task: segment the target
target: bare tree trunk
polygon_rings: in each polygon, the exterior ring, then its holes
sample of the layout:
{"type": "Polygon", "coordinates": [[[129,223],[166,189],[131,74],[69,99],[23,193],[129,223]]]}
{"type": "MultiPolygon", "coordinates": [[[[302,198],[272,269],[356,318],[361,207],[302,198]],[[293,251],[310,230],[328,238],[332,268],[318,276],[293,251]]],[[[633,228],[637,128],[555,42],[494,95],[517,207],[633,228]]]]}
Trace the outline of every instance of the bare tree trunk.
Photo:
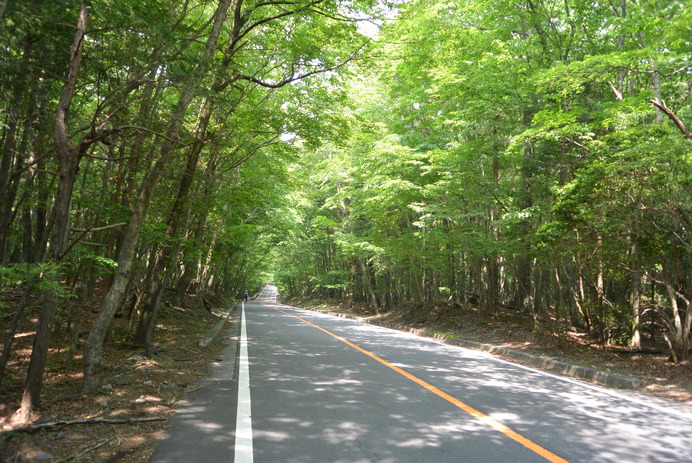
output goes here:
{"type": "Polygon", "coordinates": [[[548,290],[547,286],[549,282],[546,271],[537,267],[534,271],[534,302],[532,311],[534,318],[539,317],[543,319],[547,319],[547,305],[546,295],[548,290]]]}
{"type": "MultiPolygon", "coordinates": [[[[199,259],[194,262],[185,262],[183,274],[181,275],[176,283],[175,303],[180,303],[196,274],[199,266],[199,259]]],[[[198,241],[203,234],[206,221],[206,210],[197,219],[197,223],[192,234],[192,241],[198,241]]]]}
{"type": "Polygon", "coordinates": [[[10,357],[11,349],[14,339],[14,337],[20,324],[26,315],[25,310],[28,304],[29,298],[34,288],[34,283],[28,283],[24,289],[19,305],[13,317],[4,342],[2,354],[0,357],[0,390],[4,377],[5,369],[10,357]]]}
{"type": "MultiPolygon", "coordinates": [[[[66,79],[56,113],[54,139],[60,167],[60,177],[55,206],[55,226],[52,258],[54,262],[60,262],[66,249],[69,230],[69,219],[72,195],[82,148],[73,146],[69,140],[67,121],[79,70],[89,11],[85,5],[81,5],[75,38],[72,46],[69,65],[66,79]]],[[[39,404],[41,390],[47,357],[51,322],[59,300],[54,294],[48,294],[38,319],[27,377],[27,381],[20,408],[15,418],[20,421],[26,421],[32,416],[34,408],[39,404]]]]}
{"type": "Polygon", "coordinates": [[[631,273],[630,284],[630,290],[629,297],[630,309],[632,313],[632,336],[629,343],[630,350],[641,350],[640,315],[641,286],[642,276],[642,270],[640,264],[639,246],[633,238],[630,247],[630,253],[633,269],[631,273]]]}
{"type": "Polygon", "coordinates": [[[516,274],[516,282],[517,286],[515,296],[514,305],[520,313],[531,307],[531,301],[532,281],[531,277],[532,269],[531,260],[529,256],[523,255],[519,255],[518,260],[516,274]]]}
{"type": "Polygon", "coordinates": [[[349,279],[348,296],[348,307],[352,309],[354,301],[355,279],[355,276],[357,272],[357,268],[356,261],[352,260],[351,262],[349,279]]]}
{"type": "Polygon", "coordinates": [[[587,309],[582,305],[586,300],[586,295],[584,285],[584,266],[579,248],[581,244],[579,232],[575,229],[575,234],[577,251],[575,254],[577,269],[576,267],[577,277],[577,287],[575,291],[575,303],[585,323],[587,332],[591,333],[592,327],[592,322],[591,317],[587,309]]]}
{"type": "Polygon", "coordinates": [[[680,253],[673,252],[673,262],[666,261],[666,256],[663,257],[662,273],[664,286],[665,286],[672,310],[672,319],[670,322],[669,330],[672,337],[669,341],[674,362],[682,362],[688,359],[689,355],[691,330],[692,330],[692,305],[690,301],[690,294],[685,275],[680,275],[675,266],[682,266],[681,262],[674,261],[680,257],[680,253]]]}
{"type": "Polygon", "coordinates": [[[598,320],[598,326],[599,332],[598,334],[600,346],[605,349],[606,339],[605,301],[604,274],[604,265],[602,252],[603,240],[602,235],[597,235],[597,248],[596,252],[598,263],[598,267],[595,285],[596,293],[596,313],[598,320]]]}
{"type": "MultiPolygon", "coordinates": [[[[500,263],[497,253],[493,251],[486,259],[484,274],[484,280],[483,291],[481,294],[481,310],[496,311],[499,305],[499,289],[500,291],[499,279],[500,275],[499,270],[500,263]]],[[[495,225],[498,215],[497,205],[493,205],[488,212],[488,219],[487,225],[488,235],[487,239],[496,242],[499,240],[498,231],[495,225]]],[[[493,189],[496,189],[499,183],[499,161],[496,155],[492,160],[492,175],[493,189]]]]}
{"type": "Polygon", "coordinates": [[[379,307],[375,293],[372,286],[370,273],[365,262],[363,258],[358,258],[363,276],[363,280],[365,283],[370,301],[371,306],[375,309],[376,313],[380,314],[379,313],[379,307]]]}
{"type": "MultiPolygon", "coordinates": [[[[15,201],[20,182],[15,174],[20,169],[21,161],[19,155],[27,152],[26,146],[29,128],[35,119],[36,87],[30,86],[29,101],[25,103],[26,111],[24,126],[23,141],[17,150],[18,125],[19,113],[22,103],[23,92],[18,88],[14,89],[15,97],[13,103],[10,108],[5,126],[3,141],[0,147],[0,264],[9,262],[9,253],[7,253],[7,239],[13,216],[12,211],[16,206],[15,201]]],[[[28,67],[34,41],[31,37],[27,35],[25,39],[21,62],[28,67]]],[[[30,79],[35,76],[30,75],[25,78],[30,79]]]]}

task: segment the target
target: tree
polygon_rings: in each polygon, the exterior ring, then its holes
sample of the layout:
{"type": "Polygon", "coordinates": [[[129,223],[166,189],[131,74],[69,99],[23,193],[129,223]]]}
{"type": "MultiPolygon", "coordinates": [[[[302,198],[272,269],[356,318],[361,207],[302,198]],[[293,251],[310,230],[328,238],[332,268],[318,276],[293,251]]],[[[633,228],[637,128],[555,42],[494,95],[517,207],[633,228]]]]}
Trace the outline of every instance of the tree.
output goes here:
{"type": "Polygon", "coordinates": [[[381,29],[382,44],[374,51],[388,60],[370,87],[383,89],[381,100],[361,101],[346,110],[357,117],[357,132],[340,148],[337,166],[346,163],[348,175],[338,177],[328,166],[311,177],[336,178],[323,184],[317,204],[333,204],[333,210],[306,210],[313,222],[316,213],[326,226],[306,232],[299,244],[308,249],[317,245],[311,236],[339,237],[330,267],[308,269],[314,282],[331,275],[330,286],[347,287],[363,272],[372,288],[387,288],[395,277],[401,301],[435,301],[443,293],[461,301],[475,301],[491,313],[502,307],[533,313],[537,329],[550,328],[553,320],[566,319],[593,335],[602,345],[625,342],[638,349],[641,314],[654,314],[669,334],[671,351],[676,359],[688,355],[689,282],[689,247],[687,178],[689,145],[687,117],[690,103],[686,51],[689,47],[679,29],[690,16],[680,2],[598,3],[578,1],[524,1],[497,3],[480,0],[465,3],[422,1],[400,6],[396,18],[381,29]],[[406,154],[395,161],[377,145],[402,145],[406,154]],[[369,265],[349,265],[347,256],[360,251],[369,265]],[[642,298],[644,281],[655,289],[646,300],[642,298]],[[662,184],[673,193],[667,199],[657,195],[662,184]],[[343,211],[334,215],[338,203],[343,211]]]}

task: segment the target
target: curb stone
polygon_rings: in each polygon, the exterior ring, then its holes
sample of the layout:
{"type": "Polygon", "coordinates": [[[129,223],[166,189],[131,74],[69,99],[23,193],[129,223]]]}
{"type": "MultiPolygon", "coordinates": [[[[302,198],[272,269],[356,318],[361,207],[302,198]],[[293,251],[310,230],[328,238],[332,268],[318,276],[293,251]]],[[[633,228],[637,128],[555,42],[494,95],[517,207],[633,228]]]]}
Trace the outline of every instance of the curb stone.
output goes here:
{"type": "Polygon", "coordinates": [[[205,348],[214,343],[219,337],[226,322],[229,318],[233,312],[238,306],[237,302],[229,308],[225,314],[209,332],[206,337],[202,339],[199,343],[199,347],[205,348]]]}
{"type": "Polygon", "coordinates": [[[431,338],[443,343],[483,351],[508,357],[536,367],[543,368],[570,377],[586,380],[613,387],[625,389],[639,389],[644,383],[638,378],[609,372],[590,367],[573,364],[552,358],[535,355],[494,345],[450,337],[425,329],[412,328],[408,326],[389,322],[383,322],[353,315],[326,312],[311,308],[301,307],[301,308],[327,314],[341,318],[345,318],[365,323],[410,333],[419,336],[431,338]]]}

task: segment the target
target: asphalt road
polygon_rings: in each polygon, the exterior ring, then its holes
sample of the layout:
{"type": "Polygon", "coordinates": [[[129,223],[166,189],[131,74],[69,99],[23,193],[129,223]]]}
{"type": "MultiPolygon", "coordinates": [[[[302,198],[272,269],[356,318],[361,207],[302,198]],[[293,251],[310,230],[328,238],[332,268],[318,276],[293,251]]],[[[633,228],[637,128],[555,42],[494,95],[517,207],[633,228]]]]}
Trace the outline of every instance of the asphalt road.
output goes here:
{"type": "Polygon", "coordinates": [[[269,286],[257,300],[246,303],[238,316],[237,343],[231,342],[215,373],[180,408],[150,462],[208,461],[274,463],[457,462],[692,462],[692,413],[689,407],[640,394],[615,391],[501,361],[489,355],[374,326],[281,305],[274,302],[275,290],[269,286]]]}

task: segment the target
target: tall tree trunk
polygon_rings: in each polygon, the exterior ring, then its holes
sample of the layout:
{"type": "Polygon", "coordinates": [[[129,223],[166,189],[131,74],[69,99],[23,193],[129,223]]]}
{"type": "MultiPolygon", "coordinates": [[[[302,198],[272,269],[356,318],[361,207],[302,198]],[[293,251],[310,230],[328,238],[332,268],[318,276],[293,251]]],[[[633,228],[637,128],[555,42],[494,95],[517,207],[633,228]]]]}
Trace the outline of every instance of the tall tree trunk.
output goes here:
{"type": "MultiPolygon", "coordinates": [[[[15,202],[16,188],[12,188],[10,180],[10,174],[14,163],[17,127],[16,114],[10,114],[7,118],[7,123],[0,122],[0,124],[5,125],[3,142],[0,146],[0,251],[0,264],[5,264],[9,262],[9,253],[6,248],[7,238],[9,234],[11,225],[12,210],[15,206],[15,202]]],[[[15,101],[16,105],[19,98],[18,95],[15,101]]]]}
{"type": "Polygon", "coordinates": [[[3,346],[3,350],[0,356],[0,389],[2,389],[2,383],[4,379],[4,373],[10,357],[11,350],[15,335],[19,326],[26,314],[25,310],[28,304],[29,298],[34,288],[34,283],[28,283],[25,287],[18,307],[14,314],[7,333],[3,346]]]}
{"type": "MultiPolygon", "coordinates": [[[[69,67],[55,118],[54,139],[60,167],[60,177],[54,210],[55,214],[55,224],[52,255],[52,260],[57,263],[61,260],[66,249],[69,230],[69,219],[72,195],[82,148],[74,146],[70,143],[67,125],[67,121],[80,65],[88,18],[88,8],[82,4],[80,8],[77,30],[71,51],[69,67]]],[[[32,416],[34,408],[39,404],[41,390],[47,357],[51,322],[59,300],[55,294],[49,293],[46,298],[38,319],[27,377],[27,381],[20,408],[17,412],[16,419],[20,421],[26,421],[32,416]]]]}
{"type": "Polygon", "coordinates": [[[632,237],[630,245],[630,253],[632,269],[630,279],[629,303],[632,316],[632,335],[630,339],[629,346],[631,350],[641,350],[640,315],[641,286],[642,278],[642,269],[640,263],[640,257],[639,246],[632,237]]]}
{"type": "Polygon", "coordinates": [[[358,258],[361,269],[363,276],[363,280],[366,286],[368,293],[370,304],[375,310],[378,315],[379,313],[379,307],[376,296],[373,289],[371,280],[371,276],[366,263],[363,258],[358,258]]]}
{"type": "Polygon", "coordinates": [[[532,310],[535,319],[541,318],[545,322],[548,318],[548,303],[547,296],[549,288],[548,286],[550,281],[547,274],[547,271],[538,267],[534,269],[534,302],[532,310]]]}
{"type": "Polygon", "coordinates": [[[532,280],[531,275],[532,271],[531,258],[526,255],[521,255],[516,259],[518,260],[516,269],[516,285],[517,285],[514,302],[514,305],[519,312],[523,312],[532,306],[531,301],[532,280]]]}
{"type": "MultiPolygon", "coordinates": [[[[521,246],[520,253],[517,257],[516,274],[516,282],[517,286],[514,301],[514,305],[519,312],[527,311],[532,305],[531,297],[532,289],[532,281],[531,277],[532,271],[532,262],[530,246],[525,240],[531,232],[531,225],[528,219],[523,219],[518,223],[519,239],[521,246]]],[[[532,181],[533,173],[531,166],[531,160],[533,153],[532,145],[529,143],[525,143],[523,151],[522,165],[520,170],[521,174],[522,192],[519,201],[519,206],[522,210],[529,210],[533,205],[532,181]]],[[[523,113],[523,122],[526,128],[530,127],[533,118],[534,112],[526,108],[523,113]]]]}
{"type": "MultiPolygon", "coordinates": [[[[500,274],[500,266],[499,257],[494,250],[486,260],[485,271],[485,280],[484,291],[481,296],[481,305],[484,310],[495,311],[499,308],[500,274]]],[[[499,241],[498,230],[495,223],[498,217],[498,212],[497,205],[495,204],[488,210],[488,239],[494,242],[499,241]]],[[[497,156],[492,157],[492,174],[493,190],[496,191],[499,184],[499,160],[497,156]]]]}
{"type": "Polygon", "coordinates": [[[674,248],[671,256],[662,256],[662,273],[663,281],[668,297],[672,311],[672,317],[669,328],[669,342],[674,362],[682,362],[687,360],[689,356],[691,331],[692,327],[692,307],[690,291],[688,284],[688,275],[679,273],[686,268],[682,260],[682,253],[677,244],[673,243],[674,248]]]}
{"type": "Polygon", "coordinates": [[[596,312],[598,327],[598,335],[599,343],[602,348],[605,348],[607,335],[606,332],[605,305],[604,269],[603,254],[603,239],[600,233],[597,237],[597,247],[596,251],[597,263],[597,272],[595,285],[596,293],[596,312]]]}
{"type": "MultiPolygon", "coordinates": [[[[200,263],[198,258],[195,262],[189,261],[185,263],[183,272],[177,280],[175,288],[175,303],[180,304],[193,279],[197,275],[197,271],[200,263]]],[[[192,242],[199,242],[204,232],[207,215],[206,210],[199,215],[197,219],[197,223],[190,238],[192,242]]]]}
{"type": "Polygon", "coordinates": [[[352,308],[354,301],[355,281],[355,277],[357,273],[357,267],[355,259],[351,259],[350,268],[349,280],[348,293],[348,308],[352,308]]]}
{"type": "Polygon", "coordinates": [[[592,329],[592,322],[590,314],[587,308],[583,305],[586,299],[584,280],[584,266],[580,250],[581,242],[580,235],[577,229],[574,229],[577,249],[575,255],[577,283],[576,287],[574,291],[575,296],[574,298],[575,304],[579,311],[584,321],[588,333],[590,333],[592,329]]]}
{"type": "MultiPolygon", "coordinates": [[[[0,144],[0,254],[0,264],[5,264],[9,262],[9,252],[7,252],[7,239],[13,216],[12,211],[16,206],[15,201],[20,181],[16,174],[21,168],[21,160],[17,153],[23,154],[27,152],[26,148],[29,130],[36,117],[34,113],[36,104],[36,80],[34,75],[27,75],[24,81],[20,81],[14,90],[15,98],[9,110],[9,114],[5,123],[4,138],[0,144]],[[21,146],[16,150],[19,114],[24,94],[24,88],[28,88],[29,94],[28,102],[24,104],[26,112],[21,146]]],[[[22,58],[20,62],[28,67],[35,38],[27,34],[24,43],[22,58]]]]}

